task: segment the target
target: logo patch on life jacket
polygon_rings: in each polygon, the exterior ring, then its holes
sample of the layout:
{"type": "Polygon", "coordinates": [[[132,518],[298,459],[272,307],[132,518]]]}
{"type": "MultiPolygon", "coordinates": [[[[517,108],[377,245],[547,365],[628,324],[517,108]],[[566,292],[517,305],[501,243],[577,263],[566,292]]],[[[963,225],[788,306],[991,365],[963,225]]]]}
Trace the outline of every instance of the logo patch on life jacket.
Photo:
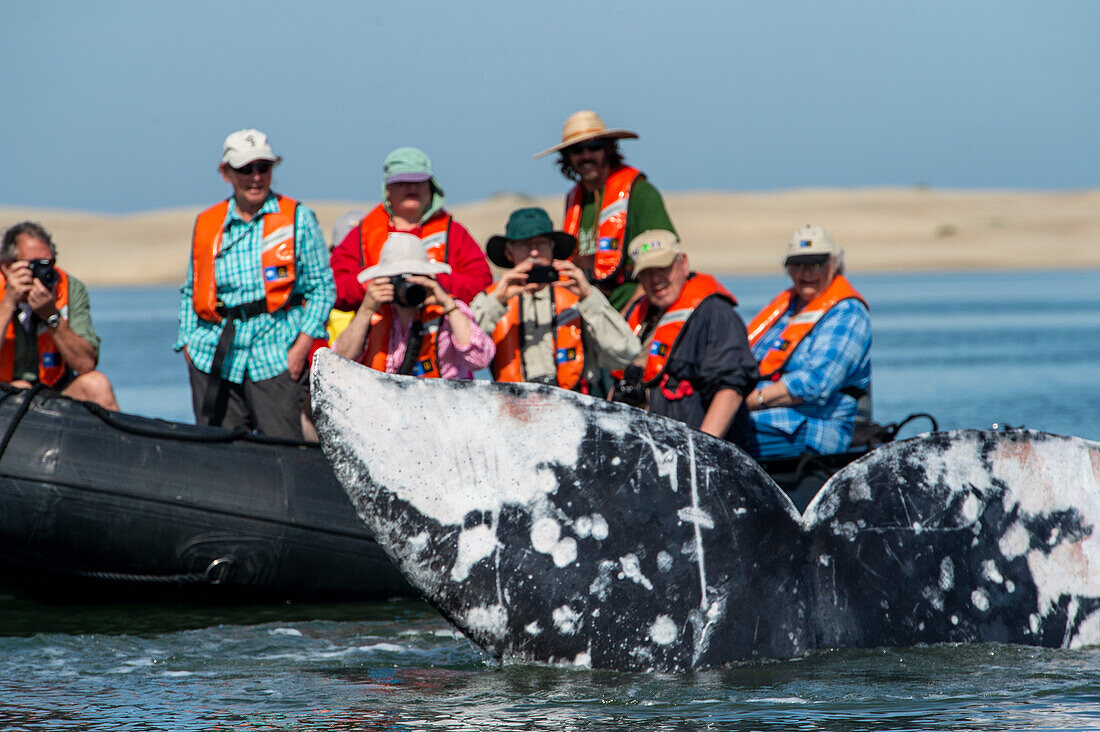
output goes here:
{"type": "Polygon", "coordinates": [[[790,341],[782,338],[777,338],[773,343],[771,347],[773,351],[774,350],[782,352],[787,350],[790,345],[790,341]]]}
{"type": "Polygon", "coordinates": [[[433,364],[431,359],[424,359],[416,364],[413,369],[413,375],[417,376],[421,376],[433,370],[433,364]]]}
{"type": "Polygon", "coordinates": [[[559,364],[576,360],[577,356],[577,352],[575,348],[560,348],[556,350],[555,357],[555,362],[559,364]]]}
{"type": "Polygon", "coordinates": [[[597,247],[598,251],[619,251],[619,243],[616,237],[600,237],[597,247]]]}
{"type": "Polygon", "coordinates": [[[651,345],[649,350],[649,354],[661,357],[665,357],[668,352],[668,345],[654,340],[651,345]]]}
{"type": "Polygon", "coordinates": [[[43,366],[47,368],[56,367],[60,365],[61,361],[59,353],[55,352],[45,352],[41,354],[41,361],[43,366]]]}
{"type": "Polygon", "coordinates": [[[286,279],[288,275],[288,270],[286,266],[269,266],[264,269],[264,277],[265,281],[270,282],[278,280],[286,279]]]}

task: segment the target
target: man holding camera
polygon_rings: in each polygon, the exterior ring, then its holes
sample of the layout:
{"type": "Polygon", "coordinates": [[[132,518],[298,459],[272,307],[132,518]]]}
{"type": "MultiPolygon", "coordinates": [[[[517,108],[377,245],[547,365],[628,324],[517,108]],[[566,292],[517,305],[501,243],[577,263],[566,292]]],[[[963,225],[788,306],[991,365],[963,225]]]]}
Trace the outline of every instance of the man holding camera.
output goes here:
{"type": "Polygon", "coordinates": [[[628,245],[634,270],[645,295],[627,311],[627,320],[644,345],[643,351],[621,378],[614,398],[648,408],[651,412],[667,416],[745,448],[750,434],[749,416],[742,400],[756,384],[757,364],[749,345],[745,325],[735,310],[736,300],[712,275],[691,272],[686,254],[674,232],[657,230],[643,232],[628,245]],[[633,402],[628,398],[632,393],[640,398],[633,402]]]}
{"type": "Polygon", "coordinates": [[[637,353],[641,345],[616,309],[569,258],[577,244],[574,236],[554,229],[548,214],[542,208],[524,208],[511,213],[504,235],[490,238],[485,251],[491,262],[507,270],[497,282],[475,297],[470,306],[481,329],[492,334],[497,353],[490,367],[496,381],[545,383],[598,396],[607,395],[599,379],[599,369],[622,369],[637,353]]]}
{"type": "Polygon", "coordinates": [[[119,410],[110,380],[97,369],[99,340],[92,324],[88,294],[84,284],[55,266],[56,249],[48,233],[37,223],[23,222],[5,231],[0,257],[0,267],[5,281],[0,286],[0,331],[5,334],[0,350],[0,381],[25,388],[39,382],[73,398],[94,402],[110,410],[119,410]]]}

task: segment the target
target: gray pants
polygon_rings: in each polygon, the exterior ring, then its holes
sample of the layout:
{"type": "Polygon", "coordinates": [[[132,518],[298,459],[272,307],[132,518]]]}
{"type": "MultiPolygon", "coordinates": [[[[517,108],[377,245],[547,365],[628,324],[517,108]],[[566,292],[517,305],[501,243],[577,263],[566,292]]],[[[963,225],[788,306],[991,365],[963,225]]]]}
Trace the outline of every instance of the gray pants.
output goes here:
{"type": "Polygon", "coordinates": [[[273,437],[302,441],[300,409],[308,400],[308,368],[297,381],[287,371],[270,379],[254,382],[247,377],[240,385],[200,371],[189,362],[189,373],[196,424],[224,427],[230,429],[241,427],[273,437]],[[205,414],[204,410],[208,389],[221,389],[212,414],[205,414]]]}

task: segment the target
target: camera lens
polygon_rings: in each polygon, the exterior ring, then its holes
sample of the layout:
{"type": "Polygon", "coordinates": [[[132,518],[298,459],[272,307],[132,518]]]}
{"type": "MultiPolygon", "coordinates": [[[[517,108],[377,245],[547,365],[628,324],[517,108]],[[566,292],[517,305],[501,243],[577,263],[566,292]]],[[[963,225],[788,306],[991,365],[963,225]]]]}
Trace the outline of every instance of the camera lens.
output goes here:
{"type": "Polygon", "coordinates": [[[427,288],[421,285],[409,282],[404,274],[393,278],[394,288],[394,299],[399,304],[410,307],[419,307],[424,303],[428,296],[427,288]]]}

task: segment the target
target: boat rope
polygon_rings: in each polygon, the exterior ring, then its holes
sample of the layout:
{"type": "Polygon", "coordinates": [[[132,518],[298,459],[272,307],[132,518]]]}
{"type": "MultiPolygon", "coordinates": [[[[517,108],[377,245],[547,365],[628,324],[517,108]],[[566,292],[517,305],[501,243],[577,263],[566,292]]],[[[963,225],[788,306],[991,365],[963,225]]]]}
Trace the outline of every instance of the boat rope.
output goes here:
{"type": "Polygon", "coordinates": [[[3,436],[0,440],[0,458],[1,460],[19,424],[28,411],[36,394],[46,388],[40,383],[35,383],[30,389],[7,391],[0,401],[6,400],[13,395],[24,394],[24,397],[17,408],[6,429],[3,436]]]}
{"type": "Polygon", "coordinates": [[[75,572],[78,576],[105,580],[140,583],[179,584],[190,584],[207,583],[215,585],[223,583],[227,578],[232,567],[233,561],[231,557],[219,557],[211,562],[203,572],[165,575],[125,573],[100,571],[79,571],[75,572]]]}

